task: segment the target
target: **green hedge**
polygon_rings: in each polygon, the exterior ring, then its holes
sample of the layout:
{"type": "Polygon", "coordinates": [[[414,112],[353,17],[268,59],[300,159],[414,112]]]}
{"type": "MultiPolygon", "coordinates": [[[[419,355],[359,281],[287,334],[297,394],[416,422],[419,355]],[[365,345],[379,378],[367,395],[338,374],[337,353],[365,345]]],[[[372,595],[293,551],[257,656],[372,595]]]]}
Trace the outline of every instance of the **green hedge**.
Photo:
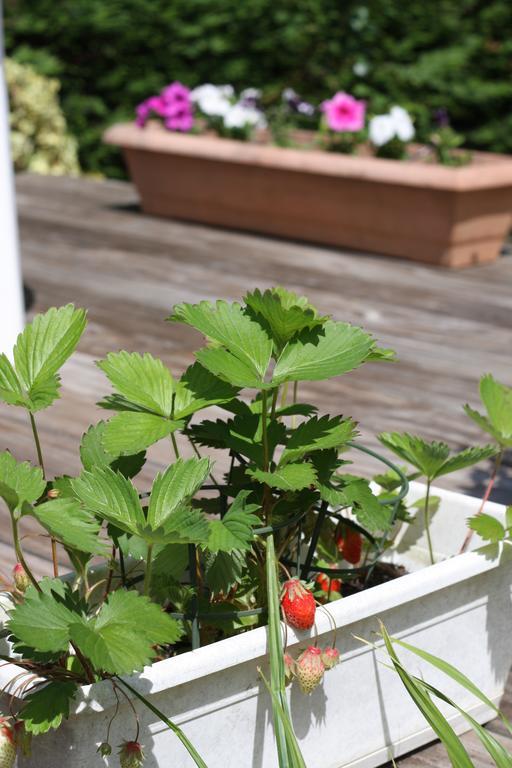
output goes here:
{"type": "Polygon", "coordinates": [[[369,100],[378,110],[397,102],[413,110],[420,132],[426,128],[432,109],[447,107],[456,128],[466,135],[470,147],[512,152],[512,11],[509,0],[370,0],[361,3],[348,0],[58,0],[6,0],[6,42],[8,52],[46,74],[58,76],[62,83],[62,104],[71,131],[78,137],[82,168],[117,176],[123,173],[118,154],[100,143],[101,131],[111,122],[133,116],[133,105],[175,78],[192,86],[205,81],[264,87],[269,99],[287,84],[317,102],[341,87],[369,100]]]}

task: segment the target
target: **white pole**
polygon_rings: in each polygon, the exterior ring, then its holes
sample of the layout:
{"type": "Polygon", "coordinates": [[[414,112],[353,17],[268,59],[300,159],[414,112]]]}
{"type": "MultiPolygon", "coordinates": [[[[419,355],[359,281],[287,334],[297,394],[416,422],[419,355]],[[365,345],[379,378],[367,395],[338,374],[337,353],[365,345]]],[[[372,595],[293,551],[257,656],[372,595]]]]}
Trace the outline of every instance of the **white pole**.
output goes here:
{"type": "Polygon", "coordinates": [[[7,92],[4,74],[3,16],[1,0],[0,1],[0,58],[2,65],[0,72],[0,352],[10,354],[18,333],[23,329],[24,321],[23,292],[21,273],[15,200],[13,168],[10,155],[9,134],[9,118],[7,92]]]}

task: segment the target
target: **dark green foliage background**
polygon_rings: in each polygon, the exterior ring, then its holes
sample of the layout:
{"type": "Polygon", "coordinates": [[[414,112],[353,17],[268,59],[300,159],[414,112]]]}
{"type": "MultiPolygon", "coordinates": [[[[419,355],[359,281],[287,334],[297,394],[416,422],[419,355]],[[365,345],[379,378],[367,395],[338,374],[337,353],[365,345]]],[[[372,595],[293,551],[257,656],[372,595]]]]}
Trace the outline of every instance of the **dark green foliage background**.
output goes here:
{"type": "Polygon", "coordinates": [[[455,127],[466,135],[468,147],[512,152],[512,2],[505,0],[370,0],[366,2],[343,0],[57,0],[6,0],[6,43],[8,52],[19,60],[32,63],[39,71],[59,77],[62,82],[62,103],[70,128],[80,141],[80,159],[84,169],[119,177],[123,172],[118,153],[99,142],[104,127],[117,120],[132,117],[134,104],[175,78],[193,86],[203,82],[230,82],[239,87],[251,85],[264,87],[268,99],[275,97],[286,84],[317,102],[341,87],[369,100],[374,112],[398,102],[414,111],[420,135],[425,132],[433,108],[447,107],[455,127]],[[368,66],[364,77],[353,72],[356,63],[368,66]]]}

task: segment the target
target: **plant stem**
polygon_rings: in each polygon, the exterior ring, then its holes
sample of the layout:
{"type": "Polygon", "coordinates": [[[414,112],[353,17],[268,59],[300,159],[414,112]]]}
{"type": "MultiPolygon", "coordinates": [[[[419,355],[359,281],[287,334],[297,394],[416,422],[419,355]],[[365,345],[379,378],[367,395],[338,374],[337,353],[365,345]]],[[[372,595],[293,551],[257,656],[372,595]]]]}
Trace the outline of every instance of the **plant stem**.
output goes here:
{"type": "Polygon", "coordinates": [[[145,571],[144,585],[143,589],[144,595],[149,596],[151,580],[152,568],[153,544],[148,544],[147,552],[146,573],[145,571]]]}
{"type": "MultiPolygon", "coordinates": [[[[492,473],[489,479],[488,484],[476,516],[481,515],[487,502],[488,501],[498,475],[504,455],[504,449],[502,448],[496,456],[492,473]]],[[[472,538],[474,531],[468,528],[463,544],[458,554],[464,553],[467,549],[472,538]]]]}
{"type": "Polygon", "coordinates": [[[432,543],[430,531],[429,508],[430,495],[430,491],[431,481],[427,478],[427,488],[424,507],[424,520],[425,530],[427,541],[430,559],[431,564],[434,564],[435,562],[432,543]]]}
{"type": "Polygon", "coordinates": [[[271,409],[271,419],[275,418],[275,415],[277,403],[279,388],[280,387],[276,387],[273,392],[272,398],[271,409]]]}
{"type": "Polygon", "coordinates": [[[24,557],[21,547],[18,530],[18,525],[13,513],[11,513],[11,520],[13,540],[14,547],[17,559],[23,567],[32,584],[38,592],[42,592],[40,587],[24,557]]]}
{"type": "MultiPolygon", "coordinates": [[[[29,411],[29,416],[37,454],[39,464],[45,478],[46,476],[40,441],[36,423],[33,413],[29,411]]],[[[54,577],[58,578],[59,573],[56,541],[54,537],[51,537],[52,560],[54,577]]]]}
{"type": "MultiPolygon", "coordinates": [[[[263,457],[263,467],[264,471],[268,472],[270,462],[269,457],[268,434],[267,426],[268,408],[268,400],[266,390],[262,390],[262,435],[263,457]]],[[[268,485],[264,483],[263,492],[263,499],[262,510],[266,526],[269,524],[270,511],[271,501],[272,503],[271,491],[268,485]]]]}
{"type": "Polygon", "coordinates": [[[177,442],[174,433],[170,433],[172,434],[170,435],[176,459],[180,459],[180,454],[177,442]]]}
{"type": "Polygon", "coordinates": [[[169,729],[173,731],[185,747],[198,768],[209,768],[182,730],[170,720],[145,697],[128,683],[120,678],[117,678],[118,682],[125,687],[165,724],[169,729]]]}
{"type": "Polygon", "coordinates": [[[285,382],[282,389],[281,402],[280,406],[283,408],[286,406],[288,393],[289,382],[285,382]]]}
{"type": "MultiPolygon", "coordinates": [[[[294,381],[293,388],[293,395],[292,402],[294,405],[297,403],[298,389],[298,381],[294,381]]],[[[292,429],[294,429],[296,425],[296,417],[294,413],[291,418],[291,425],[292,429]]]]}

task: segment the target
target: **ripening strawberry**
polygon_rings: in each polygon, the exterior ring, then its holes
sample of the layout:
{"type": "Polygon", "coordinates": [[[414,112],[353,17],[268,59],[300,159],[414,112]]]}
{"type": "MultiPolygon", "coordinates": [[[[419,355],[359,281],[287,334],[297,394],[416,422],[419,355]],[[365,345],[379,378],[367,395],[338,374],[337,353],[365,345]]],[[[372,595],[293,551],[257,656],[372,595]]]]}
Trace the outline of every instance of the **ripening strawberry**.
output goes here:
{"type": "Polygon", "coordinates": [[[13,569],[13,577],[16,589],[23,594],[26,591],[30,584],[30,580],[22,564],[17,562],[13,569]]]}
{"type": "Polygon", "coordinates": [[[338,650],[331,646],[329,646],[322,650],[322,659],[325,669],[329,670],[335,667],[339,663],[340,659],[340,654],[338,650]]]}
{"type": "Polygon", "coordinates": [[[355,566],[361,559],[362,547],[362,537],[360,533],[348,526],[343,526],[342,530],[336,538],[336,543],[339,551],[344,559],[355,566]]]}
{"type": "Polygon", "coordinates": [[[0,768],[13,768],[16,757],[16,747],[15,736],[12,728],[4,720],[0,720],[0,768]]]}
{"type": "Polygon", "coordinates": [[[309,646],[299,657],[296,663],[296,677],[300,685],[302,692],[306,694],[311,694],[314,689],[319,685],[322,680],[325,669],[322,659],[322,653],[321,649],[314,646],[309,646]]]}
{"type": "Polygon", "coordinates": [[[305,630],[309,629],[314,625],[316,608],[314,596],[299,579],[294,578],[289,580],[284,583],[281,599],[281,603],[286,621],[291,626],[298,629],[305,630]]]}
{"type": "Polygon", "coordinates": [[[125,741],[120,746],[119,756],[120,758],[120,764],[121,768],[141,768],[144,762],[144,755],[143,748],[138,741],[125,741]]]}
{"type": "Polygon", "coordinates": [[[320,573],[316,576],[315,581],[316,585],[323,591],[327,593],[330,591],[341,592],[342,580],[334,578],[330,579],[325,573],[320,573]]]}
{"type": "Polygon", "coordinates": [[[296,663],[292,656],[288,653],[284,653],[284,657],[283,658],[284,662],[285,678],[285,684],[290,683],[295,675],[295,669],[296,663]]]}

